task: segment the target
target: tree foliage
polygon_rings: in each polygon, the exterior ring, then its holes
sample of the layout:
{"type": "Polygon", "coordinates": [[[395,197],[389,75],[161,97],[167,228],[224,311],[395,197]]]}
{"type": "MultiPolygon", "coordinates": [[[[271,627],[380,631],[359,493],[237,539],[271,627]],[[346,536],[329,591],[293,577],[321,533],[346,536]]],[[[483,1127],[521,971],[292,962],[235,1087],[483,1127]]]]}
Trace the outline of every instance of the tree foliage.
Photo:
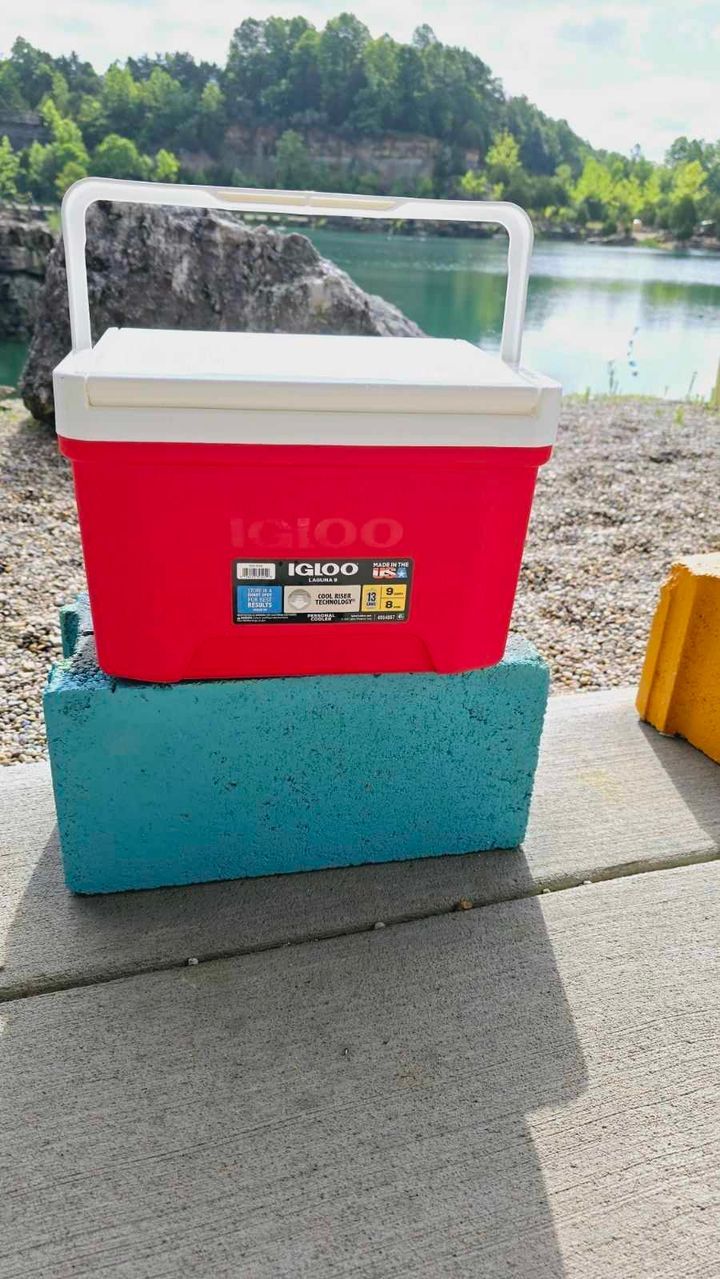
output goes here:
{"type": "Polygon", "coordinates": [[[14,151],[7,136],[3,136],[0,140],[0,198],[7,199],[14,199],[17,195],[17,180],[20,164],[19,158],[14,151]]]}
{"type": "Polygon", "coordinates": [[[312,164],[305,144],[300,134],[293,130],[286,130],[278,140],[275,154],[278,185],[288,189],[305,189],[312,175],[312,164]]]}
{"type": "Polygon", "coordinates": [[[627,227],[636,219],[686,237],[704,220],[720,222],[720,144],[682,137],[673,143],[662,166],[649,163],[636,147],[629,157],[591,149],[563,120],[551,119],[524,97],[508,97],[482,58],[466,49],[441,43],[427,24],[418,27],[408,44],[386,35],[375,37],[353,13],[343,12],[318,29],[303,17],[246,18],[233,32],[224,66],[197,60],[186,51],[116,61],[102,75],[75,54],[55,58],[19,37],[0,64],[0,124],[39,112],[47,134],[17,154],[4,139],[0,145],[0,194],[52,201],[87,171],[114,176],[322,187],[386,191],[380,171],[373,171],[366,158],[341,169],[313,160],[312,131],[328,131],[350,142],[390,134],[421,134],[434,141],[433,173],[397,184],[406,194],[512,199],[550,221],[627,227]],[[244,129],[257,129],[261,141],[245,173],[237,172],[237,139],[244,129]]]}

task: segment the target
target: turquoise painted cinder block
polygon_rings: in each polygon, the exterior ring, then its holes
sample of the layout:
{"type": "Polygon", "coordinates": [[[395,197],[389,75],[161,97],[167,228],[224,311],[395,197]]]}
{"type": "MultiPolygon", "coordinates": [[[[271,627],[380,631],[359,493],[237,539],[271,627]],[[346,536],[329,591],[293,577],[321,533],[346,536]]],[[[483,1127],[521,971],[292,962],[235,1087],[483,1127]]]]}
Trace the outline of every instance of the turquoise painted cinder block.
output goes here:
{"type": "Polygon", "coordinates": [[[450,676],[430,674],[299,677],[152,685],[112,679],[98,670],[87,604],[82,600],[62,613],[66,656],[50,673],[44,705],[66,883],[76,893],[97,893],[509,847],[519,844],[525,832],[549,683],[546,666],[529,643],[513,637],[502,662],[491,668],[450,676]]]}

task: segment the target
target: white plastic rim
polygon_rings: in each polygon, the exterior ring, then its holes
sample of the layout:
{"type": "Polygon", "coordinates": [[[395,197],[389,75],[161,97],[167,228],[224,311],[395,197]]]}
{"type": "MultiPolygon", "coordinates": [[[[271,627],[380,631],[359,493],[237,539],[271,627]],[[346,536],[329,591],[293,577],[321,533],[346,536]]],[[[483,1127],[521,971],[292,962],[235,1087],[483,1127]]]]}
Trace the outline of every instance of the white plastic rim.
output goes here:
{"type": "Polygon", "coordinates": [[[326,193],[150,183],[112,179],[84,178],[69,188],[62,202],[62,229],[65,251],[72,344],[73,352],[91,349],[92,343],[85,254],[87,209],[97,201],[146,204],[306,216],[491,223],[503,227],[508,233],[508,271],[500,355],[504,362],[515,367],[520,363],[530,261],[533,242],[533,225],[523,208],[508,202],[439,200],[326,193]]]}

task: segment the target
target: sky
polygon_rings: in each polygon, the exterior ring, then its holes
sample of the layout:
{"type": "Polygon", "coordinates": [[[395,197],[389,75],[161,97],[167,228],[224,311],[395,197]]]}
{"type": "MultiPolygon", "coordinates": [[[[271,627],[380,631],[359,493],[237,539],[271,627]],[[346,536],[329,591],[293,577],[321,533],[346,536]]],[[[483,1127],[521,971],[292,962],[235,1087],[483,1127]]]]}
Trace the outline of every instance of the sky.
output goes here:
{"type": "Polygon", "coordinates": [[[463,45],[483,57],[511,94],[525,94],[549,115],[566,118],[574,129],[595,146],[627,152],[638,143],[650,159],[660,160],[671,140],[682,134],[715,140],[720,133],[720,4],[715,0],[627,0],[623,3],[571,3],[534,0],[427,0],[333,0],[261,0],[230,4],[225,0],[54,0],[2,0],[0,7],[0,52],[7,53],[17,34],[55,55],[75,50],[102,71],[114,60],[142,53],[188,50],[197,58],[224,62],[231,31],[246,17],[302,14],[319,26],[346,7],[366,23],[374,36],[386,32],[406,41],[419,23],[429,23],[443,42],[463,45]]]}

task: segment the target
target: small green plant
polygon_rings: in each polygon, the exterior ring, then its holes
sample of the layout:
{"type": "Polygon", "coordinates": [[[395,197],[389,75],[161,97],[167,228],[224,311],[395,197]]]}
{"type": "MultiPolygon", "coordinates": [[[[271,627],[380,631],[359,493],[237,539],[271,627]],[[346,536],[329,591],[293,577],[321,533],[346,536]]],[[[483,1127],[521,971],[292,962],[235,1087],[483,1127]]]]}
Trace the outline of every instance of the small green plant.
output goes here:
{"type": "Polygon", "coordinates": [[[12,148],[8,136],[4,135],[0,139],[0,200],[15,200],[18,194],[17,179],[20,168],[20,157],[12,148]]]}
{"type": "Polygon", "coordinates": [[[676,408],[674,416],[674,423],[681,427],[685,425],[685,414],[683,406],[679,405],[676,408]]]}

